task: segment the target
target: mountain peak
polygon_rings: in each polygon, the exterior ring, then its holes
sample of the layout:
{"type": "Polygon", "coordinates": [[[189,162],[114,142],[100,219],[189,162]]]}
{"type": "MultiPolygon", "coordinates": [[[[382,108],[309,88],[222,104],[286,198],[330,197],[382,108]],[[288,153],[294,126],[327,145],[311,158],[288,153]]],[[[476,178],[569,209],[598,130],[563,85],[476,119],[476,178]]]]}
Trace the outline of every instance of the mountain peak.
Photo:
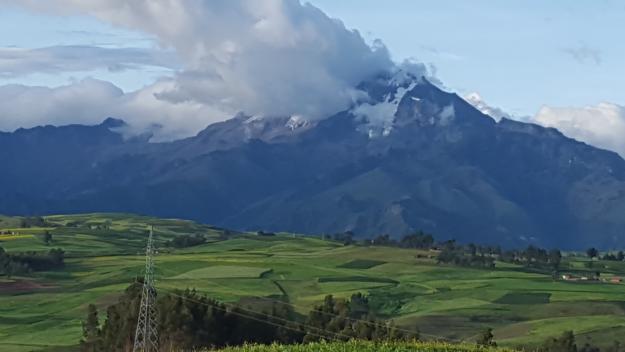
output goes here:
{"type": "Polygon", "coordinates": [[[108,117],[99,125],[106,128],[116,128],[123,127],[127,125],[126,122],[120,119],[115,118],[111,117],[108,117]]]}
{"type": "Polygon", "coordinates": [[[359,87],[368,93],[368,100],[356,104],[350,111],[359,123],[358,130],[367,134],[372,138],[390,135],[395,128],[412,124],[424,127],[429,126],[445,127],[454,123],[456,115],[463,117],[457,122],[468,123],[483,123],[486,118],[478,110],[455,94],[444,91],[424,77],[418,77],[409,72],[399,71],[392,75],[378,77],[371,81],[363,83],[359,87]]]}
{"type": "Polygon", "coordinates": [[[358,129],[362,132],[367,133],[371,139],[380,136],[388,136],[392,130],[399,105],[405,94],[410,91],[417,85],[425,82],[423,78],[417,77],[411,73],[403,70],[399,70],[392,74],[388,73],[377,77],[369,81],[361,83],[358,88],[366,92],[368,96],[367,100],[360,102],[353,107],[350,111],[361,124],[358,129]]]}
{"type": "Polygon", "coordinates": [[[382,233],[403,234],[420,229],[460,240],[526,245],[529,238],[548,246],[564,240],[570,247],[601,246],[622,246],[623,210],[625,206],[625,162],[618,155],[576,142],[551,129],[505,119],[497,123],[457,95],[445,91],[425,79],[407,75],[388,75],[362,84],[369,98],[322,121],[309,121],[297,116],[252,117],[243,115],[209,126],[197,136],[169,143],[128,143],[113,127],[124,126],[123,121],[111,118],[96,126],[44,127],[0,135],[0,156],[10,168],[0,175],[0,212],[11,213],[18,203],[22,212],[35,213],[82,212],[109,210],[187,217],[234,228],[315,233],[351,230],[366,236],[382,233]]]}

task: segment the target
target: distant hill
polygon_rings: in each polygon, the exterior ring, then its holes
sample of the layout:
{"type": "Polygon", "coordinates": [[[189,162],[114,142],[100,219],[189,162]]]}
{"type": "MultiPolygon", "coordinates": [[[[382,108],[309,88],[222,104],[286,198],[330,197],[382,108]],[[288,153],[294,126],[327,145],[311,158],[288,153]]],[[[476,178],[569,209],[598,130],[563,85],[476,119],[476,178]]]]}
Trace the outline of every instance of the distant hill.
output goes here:
{"type": "Polygon", "coordinates": [[[570,139],[556,130],[505,119],[497,122],[454,94],[445,92],[429,82],[405,73],[393,76],[382,76],[360,85],[370,97],[345,111],[318,122],[292,117],[252,118],[243,115],[210,126],[192,138],[166,143],[149,143],[147,138],[124,139],[117,131],[125,124],[112,118],[97,126],[46,126],[0,134],[0,213],[21,215],[105,211],[130,212],[161,216],[187,218],[230,228],[311,233],[354,232],[362,237],[385,232],[396,236],[419,229],[457,240],[517,246],[532,243],[547,247],[580,248],[587,246],[615,247],[625,245],[625,161],[616,154],[570,139]]]}

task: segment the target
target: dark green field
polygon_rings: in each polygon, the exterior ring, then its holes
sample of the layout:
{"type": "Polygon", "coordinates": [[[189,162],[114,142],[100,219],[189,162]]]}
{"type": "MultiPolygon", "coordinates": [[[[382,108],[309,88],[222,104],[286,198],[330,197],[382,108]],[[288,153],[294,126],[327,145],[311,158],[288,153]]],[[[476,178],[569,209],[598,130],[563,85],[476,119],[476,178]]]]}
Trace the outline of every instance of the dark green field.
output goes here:
{"type": "MultiPolygon", "coordinates": [[[[392,318],[404,329],[419,328],[425,338],[472,342],[482,329],[492,326],[497,343],[506,346],[533,345],[567,330],[575,330],[580,345],[586,342],[606,346],[625,335],[624,285],[594,282],[573,282],[555,281],[550,274],[534,273],[515,265],[499,263],[494,271],[437,265],[429,252],[385,247],[344,246],[340,243],[316,238],[281,234],[273,237],[250,234],[224,234],[221,230],[186,221],[157,219],[124,215],[95,214],[49,217],[45,220],[60,226],[47,228],[53,235],[52,247],[46,247],[41,238],[44,228],[14,229],[17,235],[0,235],[0,245],[10,252],[63,248],[67,253],[65,270],[35,273],[27,277],[0,278],[0,351],[65,351],[76,345],[81,335],[81,321],[90,302],[103,309],[114,301],[136,276],[141,275],[144,261],[142,254],[148,224],[154,225],[159,253],[156,259],[158,288],[165,292],[175,289],[190,287],[223,301],[234,302],[251,297],[269,300],[279,298],[294,306],[297,311],[305,313],[328,294],[346,298],[357,292],[367,293],[379,316],[392,318]],[[166,242],[179,234],[207,234],[209,242],[199,246],[176,250],[164,247],[166,242]]],[[[582,257],[566,257],[563,262],[563,270],[601,270],[603,276],[625,274],[625,262],[595,262],[593,269],[586,269],[582,257]]],[[[7,230],[6,226],[17,226],[5,218],[0,224],[0,230],[7,230]]]]}

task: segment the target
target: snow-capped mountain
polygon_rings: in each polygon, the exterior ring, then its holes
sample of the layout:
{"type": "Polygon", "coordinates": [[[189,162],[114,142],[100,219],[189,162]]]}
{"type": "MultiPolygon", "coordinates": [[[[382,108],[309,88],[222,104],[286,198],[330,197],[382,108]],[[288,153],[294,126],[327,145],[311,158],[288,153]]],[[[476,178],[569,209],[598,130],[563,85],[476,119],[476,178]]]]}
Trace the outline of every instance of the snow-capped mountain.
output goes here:
{"type": "Polygon", "coordinates": [[[124,139],[116,132],[122,122],[113,119],[97,126],[41,127],[0,134],[0,157],[6,164],[0,176],[0,214],[36,214],[99,211],[131,212],[188,218],[241,229],[294,231],[312,234],[351,231],[362,236],[384,233],[399,235],[422,229],[446,238],[508,245],[533,242],[546,246],[581,248],[588,245],[608,247],[625,244],[622,234],[625,227],[625,161],[616,154],[569,139],[558,131],[503,118],[498,122],[455,94],[445,92],[423,78],[401,73],[377,77],[358,86],[366,95],[348,109],[320,121],[309,121],[298,116],[278,117],[240,116],[208,127],[194,137],[169,143],[148,143],[145,138],[124,139]]]}
{"type": "Polygon", "coordinates": [[[484,101],[480,94],[476,92],[472,92],[464,96],[464,99],[472,105],[481,112],[492,117],[496,120],[499,121],[505,118],[510,119],[512,116],[506,112],[499,108],[491,106],[484,101]]]}

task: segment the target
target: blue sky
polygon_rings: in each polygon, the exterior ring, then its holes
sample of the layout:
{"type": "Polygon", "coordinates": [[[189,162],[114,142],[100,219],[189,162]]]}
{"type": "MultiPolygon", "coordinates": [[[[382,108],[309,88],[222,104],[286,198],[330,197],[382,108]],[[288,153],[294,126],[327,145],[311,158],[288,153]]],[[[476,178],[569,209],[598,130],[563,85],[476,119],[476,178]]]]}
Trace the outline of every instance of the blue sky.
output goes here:
{"type": "MultiPolygon", "coordinates": [[[[625,25],[625,2],[592,0],[570,1],[515,0],[507,1],[486,0],[458,1],[389,0],[382,2],[375,0],[311,0],[313,4],[331,16],[341,19],[348,28],[358,29],[368,42],[379,37],[388,47],[395,61],[410,57],[432,64],[437,68],[436,74],[446,86],[462,94],[477,91],[491,104],[518,115],[532,115],[542,106],[580,106],[603,102],[625,103],[625,43],[620,37],[625,25]]],[[[153,36],[127,30],[84,16],[52,16],[4,6],[0,12],[0,48],[13,46],[31,48],[59,45],[93,45],[113,47],[150,47],[156,45],[153,36]]],[[[136,89],[153,82],[168,70],[156,67],[142,67],[121,72],[99,69],[82,72],[62,72],[54,74],[34,74],[26,76],[0,79],[0,83],[15,83],[57,85],[74,78],[92,76],[111,81],[127,91],[136,89]]]]}
{"type": "MultiPolygon", "coordinates": [[[[157,46],[154,37],[141,32],[126,30],[86,16],[56,16],[37,13],[14,7],[0,5],[0,48],[37,48],[67,45],[82,45],[112,48],[151,48],[157,46]]],[[[0,84],[17,83],[31,85],[57,86],[78,79],[86,77],[94,77],[112,82],[127,91],[138,89],[153,82],[162,75],[171,73],[171,70],[150,66],[116,72],[102,68],[84,71],[57,72],[47,74],[39,72],[13,77],[3,77],[0,73],[0,84]]]]}
{"type": "Polygon", "coordinates": [[[374,0],[313,0],[312,2],[331,16],[341,18],[348,27],[358,28],[366,38],[381,38],[388,47],[396,60],[413,56],[422,61],[433,63],[438,69],[437,74],[444,83],[453,89],[463,93],[477,91],[490,103],[515,113],[525,115],[534,114],[542,105],[571,106],[594,104],[604,101],[625,104],[625,41],[621,40],[625,29],[625,1],[581,0],[577,1],[561,0],[480,0],[464,1],[442,0],[433,1],[413,0],[389,0],[382,2],[374,0]]]}

